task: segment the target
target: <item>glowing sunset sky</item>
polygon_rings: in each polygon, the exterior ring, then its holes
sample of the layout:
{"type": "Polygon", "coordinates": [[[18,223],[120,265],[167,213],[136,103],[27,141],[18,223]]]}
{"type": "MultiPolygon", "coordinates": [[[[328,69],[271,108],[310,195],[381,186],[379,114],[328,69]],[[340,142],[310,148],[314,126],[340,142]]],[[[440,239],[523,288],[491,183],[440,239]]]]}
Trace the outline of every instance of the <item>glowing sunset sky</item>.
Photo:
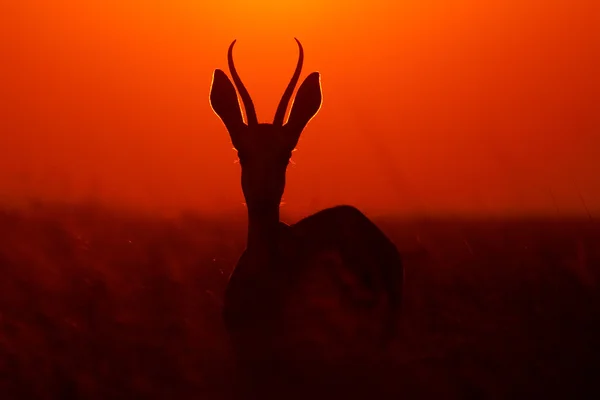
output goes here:
{"type": "Polygon", "coordinates": [[[73,201],[90,198],[144,209],[195,210],[211,212],[238,210],[243,200],[239,184],[239,167],[226,130],[209,106],[208,93],[213,69],[226,69],[226,50],[232,39],[237,39],[235,54],[237,69],[253,97],[260,122],[270,122],[297,60],[295,36],[305,47],[305,64],[301,79],[314,70],[322,72],[323,108],[306,128],[288,173],[285,211],[303,214],[338,203],[353,203],[369,213],[468,214],[558,213],[583,212],[582,197],[592,212],[600,213],[600,6],[593,0],[448,0],[291,1],[245,0],[212,2],[184,0],[19,0],[0,5],[0,90],[0,201],[18,202],[29,197],[73,201]]]}

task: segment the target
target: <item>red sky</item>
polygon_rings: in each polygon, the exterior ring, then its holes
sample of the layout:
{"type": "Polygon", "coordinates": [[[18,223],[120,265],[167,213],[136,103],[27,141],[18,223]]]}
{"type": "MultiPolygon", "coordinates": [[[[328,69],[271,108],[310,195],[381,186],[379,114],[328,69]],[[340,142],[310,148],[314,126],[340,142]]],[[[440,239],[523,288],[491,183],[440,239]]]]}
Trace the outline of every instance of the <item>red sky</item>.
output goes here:
{"type": "Polygon", "coordinates": [[[260,122],[270,122],[297,60],[295,36],[305,45],[305,66],[302,77],[315,70],[322,72],[323,108],[305,130],[288,173],[285,211],[302,214],[339,203],[355,204],[369,213],[474,214],[584,213],[583,201],[593,213],[600,213],[600,8],[596,0],[412,0],[408,1],[244,0],[214,2],[183,0],[19,0],[0,5],[0,125],[0,201],[14,203],[29,198],[75,201],[87,199],[151,210],[226,212],[243,208],[236,157],[226,131],[209,106],[208,94],[213,68],[225,69],[228,43],[237,38],[235,53],[237,67],[255,102],[260,122]]]}

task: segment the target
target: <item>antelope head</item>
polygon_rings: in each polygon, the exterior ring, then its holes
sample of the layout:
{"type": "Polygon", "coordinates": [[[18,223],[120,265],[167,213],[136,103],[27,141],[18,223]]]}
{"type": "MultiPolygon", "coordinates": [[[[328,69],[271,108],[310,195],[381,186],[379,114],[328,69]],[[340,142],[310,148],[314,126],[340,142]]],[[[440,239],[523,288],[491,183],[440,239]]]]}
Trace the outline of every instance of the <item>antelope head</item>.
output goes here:
{"type": "Polygon", "coordinates": [[[299,57],[295,71],[280,101],[272,123],[258,123],[253,101],[235,69],[232,52],[236,40],[232,42],[228,50],[228,65],[235,87],[224,72],[219,69],[214,70],[210,93],[210,103],[212,108],[227,128],[233,145],[237,151],[241,168],[241,181],[242,189],[248,208],[257,210],[279,206],[284,191],[286,170],[295,147],[304,128],[320,109],[322,98],[319,72],[314,72],[307,76],[299,88],[292,105],[288,120],[284,123],[285,114],[301,72],[303,61],[303,49],[301,43],[296,39],[299,49],[299,57]],[[246,112],[246,123],[243,119],[241,107],[236,93],[237,88],[246,112]]]}

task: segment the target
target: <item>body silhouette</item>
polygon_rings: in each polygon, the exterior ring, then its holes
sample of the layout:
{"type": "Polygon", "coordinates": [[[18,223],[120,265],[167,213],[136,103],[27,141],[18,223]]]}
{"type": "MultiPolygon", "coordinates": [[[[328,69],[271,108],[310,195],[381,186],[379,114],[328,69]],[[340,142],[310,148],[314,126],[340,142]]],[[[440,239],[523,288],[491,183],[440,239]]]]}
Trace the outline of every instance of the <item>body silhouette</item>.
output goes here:
{"type": "Polygon", "coordinates": [[[259,123],[252,100],[236,70],[232,54],[235,40],[228,49],[228,64],[234,85],[222,70],[214,70],[209,103],[226,127],[238,155],[241,168],[241,184],[248,212],[247,246],[229,279],[224,298],[223,317],[240,369],[253,373],[253,381],[258,383],[260,374],[272,384],[275,376],[294,370],[290,375],[299,380],[312,372],[326,378],[315,366],[340,370],[340,366],[362,363],[385,348],[386,344],[394,337],[402,296],[403,270],[400,256],[395,246],[375,224],[356,208],[344,205],[323,210],[292,225],[281,222],[279,208],[285,186],[286,170],[303,129],[319,110],[322,102],[320,75],[317,71],[308,75],[298,89],[286,123],[284,117],[301,72],[304,55],[301,43],[296,39],[299,49],[299,59],[294,73],[280,101],[272,124],[259,123]],[[246,111],[245,123],[236,92],[236,87],[246,111]]]}

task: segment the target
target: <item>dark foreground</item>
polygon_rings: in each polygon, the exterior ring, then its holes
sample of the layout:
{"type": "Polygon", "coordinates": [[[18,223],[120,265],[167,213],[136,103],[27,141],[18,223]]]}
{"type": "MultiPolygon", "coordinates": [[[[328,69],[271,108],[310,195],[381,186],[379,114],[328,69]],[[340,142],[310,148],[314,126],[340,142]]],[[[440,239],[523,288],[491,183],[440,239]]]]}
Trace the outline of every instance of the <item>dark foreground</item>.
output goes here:
{"type": "MultiPolygon", "coordinates": [[[[225,399],[230,396],[232,365],[220,319],[220,300],[229,274],[244,246],[244,222],[211,221],[193,217],[170,220],[140,218],[91,207],[65,208],[43,206],[27,212],[0,211],[0,399],[225,399]]],[[[600,356],[600,224],[585,219],[554,221],[378,221],[405,256],[406,277],[404,318],[401,338],[391,353],[395,365],[377,374],[390,398],[489,398],[594,398],[600,394],[598,375],[600,356]]],[[[311,399],[338,397],[315,392],[311,399]]]]}

